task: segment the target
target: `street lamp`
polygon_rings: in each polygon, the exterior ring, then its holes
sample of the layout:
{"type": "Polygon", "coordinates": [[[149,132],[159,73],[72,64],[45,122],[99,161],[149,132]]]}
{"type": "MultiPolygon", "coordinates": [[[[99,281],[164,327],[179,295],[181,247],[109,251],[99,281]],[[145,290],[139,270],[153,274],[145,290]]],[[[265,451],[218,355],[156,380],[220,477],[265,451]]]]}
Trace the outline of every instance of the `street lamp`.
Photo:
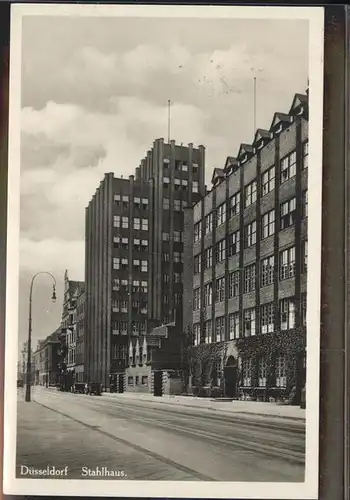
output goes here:
{"type": "Polygon", "coordinates": [[[53,280],[53,289],[51,298],[54,303],[56,300],[56,280],[54,276],[50,272],[44,271],[40,271],[33,276],[31,281],[29,297],[29,314],[28,335],[27,350],[28,348],[27,359],[26,390],[25,399],[26,403],[31,401],[31,346],[32,324],[32,297],[33,287],[34,281],[37,276],[41,274],[46,274],[50,276],[53,280]]]}

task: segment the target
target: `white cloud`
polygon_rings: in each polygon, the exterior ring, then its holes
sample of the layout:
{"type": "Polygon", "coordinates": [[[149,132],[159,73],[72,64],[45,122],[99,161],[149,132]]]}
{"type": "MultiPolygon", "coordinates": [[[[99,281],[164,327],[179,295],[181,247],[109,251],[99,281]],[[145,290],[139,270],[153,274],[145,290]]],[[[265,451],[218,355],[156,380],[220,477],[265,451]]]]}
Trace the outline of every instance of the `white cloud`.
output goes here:
{"type": "Polygon", "coordinates": [[[84,241],[80,240],[74,240],[68,241],[57,238],[47,239],[43,239],[40,241],[33,241],[25,237],[20,237],[20,270],[24,272],[28,271],[32,272],[40,270],[46,270],[52,272],[54,275],[61,276],[63,269],[74,269],[74,279],[84,279],[84,241]]]}
{"type": "MultiPolygon", "coordinates": [[[[113,20],[56,19],[49,21],[28,19],[24,24],[25,36],[23,43],[23,92],[21,166],[21,276],[28,276],[39,269],[52,270],[60,278],[67,267],[73,279],[84,279],[84,234],[85,208],[106,172],[125,177],[133,173],[157,136],[167,138],[167,100],[171,99],[171,138],[180,143],[203,144],[206,148],[206,172],[209,183],[213,166],[222,166],[227,155],[236,155],[240,142],[250,142],[253,136],[252,95],[254,75],[258,76],[257,127],[269,127],[274,111],[287,111],[295,92],[303,92],[307,79],[307,29],[292,23],[278,23],[238,20],[232,23],[226,20],[213,23],[196,20],[170,20],[159,25],[151,20],[125,20],[116,28],[113,20]]],[[[38,329],[44,333],[49,320],[38,318],[38,329]]]]}

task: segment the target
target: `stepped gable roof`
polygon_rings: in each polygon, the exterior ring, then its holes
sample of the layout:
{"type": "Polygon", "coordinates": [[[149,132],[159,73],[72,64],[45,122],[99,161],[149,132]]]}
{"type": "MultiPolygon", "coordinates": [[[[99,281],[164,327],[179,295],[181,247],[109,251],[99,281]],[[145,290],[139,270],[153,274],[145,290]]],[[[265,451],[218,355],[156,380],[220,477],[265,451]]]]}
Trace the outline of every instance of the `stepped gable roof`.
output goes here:
{"type": "Polygon", "coordinates": [[[220,178],[220,180],[225,178],[225,173],[223,169],[215,167],[213,172],[212,179],[212,184],[215,184],[220,178]]]}
{"type": "Polygon", "coordinates": [[[290,114],[296,109],[300,107],[300,106],[304,106],[304,107],[308,105],[308,95],[304,94],[297,93],[294,97],[292,103],[290,110],[290,114]]]}
{"type": "Polygon", "coordinates": [[[261,140],[261,139],[266,140],[272,139],[271,138],[271,132],[265,129],[258,128],[255,134],[253,144],[255,144],[261,140]]]}
{"type": "Polygon", "coordinates": [[[254,154],[254,149],[252,145],[244,143],[241,143],[238,154],[238,158],[239,158],[245,154],[250,155],[254,154]]]}
{"type": "Polygon", "coordinates": [[[223,170],[226,175],[228,171],[231,167],[237,167],[239,166],[239,162],[237,158],[230,156],[228,156],[226,160],[225,165],[223,170]]]}
{"type": "Polygon", "coordinates": [[[274,115],[271,125],[270,130],[271,130],[276,127],[279,123],[291,123],[291,116],[288,114],[283,113],[279,112],[276,112],[274,115]]]}

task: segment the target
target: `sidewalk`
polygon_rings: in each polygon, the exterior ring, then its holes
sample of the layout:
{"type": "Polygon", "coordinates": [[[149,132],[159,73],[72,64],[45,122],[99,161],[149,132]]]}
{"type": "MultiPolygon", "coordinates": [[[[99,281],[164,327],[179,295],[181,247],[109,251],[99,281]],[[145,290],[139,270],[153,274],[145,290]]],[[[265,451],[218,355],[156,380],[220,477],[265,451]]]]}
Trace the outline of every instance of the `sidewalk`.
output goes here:
{"type": "Polygon", "coordinates": [[[231,413],[248,414],[253,414],[259,416],[278,417],[301,420],[305,419],[305,410],[300,408],[299,406],[279,405],[271,403],[267,403],[248,401],[242,401],[238,400],[230,401],[215,400],[210,398],[202,398],[190,396],[174,396],[164,395],[160,397],[153,396],[152,394],[126,392],[122,394],[114,393],[103,393],[102,397],[117,398],[121,400],[126,398],[131,399],[145,401],[149,401],[161,404],[172,404],[180,406],[185,406],[195,408],[201,407],[207,409],[226,411],[231,413]]]}
{"type": "MultiPolygon", "coordinates": [[[[164,395],[161,397],[156,397],[149,393],[139,393],[133,392],[115,393],[103,392],[101,397],[114,398],[120,400],[126,399],[142,401],[148,401],[153,403],[174,405],[192,408],[201,408],[245,415],[255,415],[261,417],[273,417],[297,420],[305,420],[306,411],[298,406],[283,405],[279,405],[272,403],[268,403],[249,401],[242,401],[238,400],[230,401],[225,401],[208,398],[203,398],[191,396],[175,395],[164,395]]],[[[35,389],[44,390],[57,391],[58,389],[52,387],[48,388],[40,386],[35,386],[35,389]]]]}

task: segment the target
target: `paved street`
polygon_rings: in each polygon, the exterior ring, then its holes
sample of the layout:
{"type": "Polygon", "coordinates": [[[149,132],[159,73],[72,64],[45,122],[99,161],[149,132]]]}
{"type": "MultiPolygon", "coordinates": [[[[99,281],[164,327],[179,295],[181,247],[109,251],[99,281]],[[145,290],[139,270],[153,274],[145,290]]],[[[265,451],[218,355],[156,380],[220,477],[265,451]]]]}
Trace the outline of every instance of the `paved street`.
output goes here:
{"type": "MultiPolygon", "coordinates": [[[[68,467],[68,478],[82,478],[82,467],[123,471],[124,479],[145,480],[295,481],[303,481],[304,471],[304,419],[229,412],[219,409],[169,404],[117,395],[97,397],[58,392],[36,387],[33,392],[33,403],[24,403],[22,390],[18,391],[17,471],[19,476],[21,465],[43,469],[49,465],[58,468],[68,467]]],[[[86,476],[92,479],[116,479],[107,475],[101,476],[86,476]]]]}

